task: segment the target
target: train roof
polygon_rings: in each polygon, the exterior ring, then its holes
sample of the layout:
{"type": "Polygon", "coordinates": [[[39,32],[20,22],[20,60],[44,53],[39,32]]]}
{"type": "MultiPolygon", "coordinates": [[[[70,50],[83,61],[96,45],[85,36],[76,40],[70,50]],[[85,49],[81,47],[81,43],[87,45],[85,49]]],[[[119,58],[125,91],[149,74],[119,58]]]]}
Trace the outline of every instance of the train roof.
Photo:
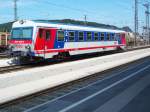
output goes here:
{"type": "Polygon", "coordinates": [[[13,28],[22,27],[47,27],[59,29],[71,30],[86,31],[91,31],[104,32],[119,33],[125,33],[125,31],[121,30],[114,30],[101,28],[93,27],[84,26],[67,24],[57,23],[50,22],[34,21],[24,20],[20,20],[22,21],[18,21],[13,24],[13,28]]]}

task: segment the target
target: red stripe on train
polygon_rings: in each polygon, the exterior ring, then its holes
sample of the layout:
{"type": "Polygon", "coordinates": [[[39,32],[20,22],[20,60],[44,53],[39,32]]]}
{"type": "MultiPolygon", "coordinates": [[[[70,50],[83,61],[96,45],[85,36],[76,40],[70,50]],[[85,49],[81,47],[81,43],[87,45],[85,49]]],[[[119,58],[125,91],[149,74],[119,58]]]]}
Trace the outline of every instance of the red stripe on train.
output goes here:
{"type": "Polygon", "coordinates": [[[12,44],[32,44],[32,40],[10,40],[9,43],[12,44]]]}
{"type": "Polygon", "coordinates": [[[116,45],[114,46],[102,46],[94,47],[80,48],[66,49],[61,49],[51,50],[41,51],[37,51],[34,53],[39,54],[50,53],[63,52],[75,51],[80,50],[88,50],[92,49],[105,48],[103,49],[107,48],[111,48],[124,46],[126,45],[116,45]]]}

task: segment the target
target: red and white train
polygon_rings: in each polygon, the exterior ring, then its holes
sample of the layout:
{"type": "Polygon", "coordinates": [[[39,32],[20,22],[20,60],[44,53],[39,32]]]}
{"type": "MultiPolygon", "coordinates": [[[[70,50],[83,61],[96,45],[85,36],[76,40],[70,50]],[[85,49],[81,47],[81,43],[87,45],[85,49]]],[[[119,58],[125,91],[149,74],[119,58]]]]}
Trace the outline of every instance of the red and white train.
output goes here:
{"type": "Polygon", "coordinates": [[[10,48],[13,54],[18,54],[16,55],[21,56],[40,57],[45,59],[48,58],[52,58],[56,56],[65,56],[81,54],[97,52],[110,51],[110,50],[125,49],[126,47],[126,43],[125,34],[126,32],[119,30],[113,30],[97,28],[73,25],[58,24],[35,21],[22,20],[14,23],[12,29],[10,43],[10,48]]]}

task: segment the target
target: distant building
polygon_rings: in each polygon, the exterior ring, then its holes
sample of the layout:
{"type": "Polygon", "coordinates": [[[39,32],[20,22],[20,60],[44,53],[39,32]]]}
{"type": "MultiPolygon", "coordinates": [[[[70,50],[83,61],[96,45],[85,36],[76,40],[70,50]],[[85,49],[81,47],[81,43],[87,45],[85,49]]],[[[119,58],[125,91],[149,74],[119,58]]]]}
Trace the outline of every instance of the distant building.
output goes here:
{"type": "Polygon", "coordinates": [[[10,37],[10,33],[2,32],[0,32],[0,48],[4,48],[8,47],[9,42],[8,44],[8,42],[10,37]]]}

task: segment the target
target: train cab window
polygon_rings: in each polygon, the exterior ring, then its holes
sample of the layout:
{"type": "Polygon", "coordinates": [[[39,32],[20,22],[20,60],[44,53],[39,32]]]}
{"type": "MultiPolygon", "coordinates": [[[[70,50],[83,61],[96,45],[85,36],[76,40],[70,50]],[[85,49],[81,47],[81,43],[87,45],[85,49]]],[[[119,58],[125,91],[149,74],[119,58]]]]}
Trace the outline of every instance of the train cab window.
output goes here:
{"type": "Polygon", "coordinates": [[[46,32],[46,40],[50,40],[51,33],[48,29],[46,32]]]}
{"type": "Polygon", "coordinates": [[[13,28],[12,31],[11,37],[12,41],[14,39],[20,40],[25,39],[23,40],[28,40],[32,39],[33,29],[32,27],[23,27],[21,28],[13,28]]]}
{"type": "Polygon", "coordinates": [[[101,40],[104,41],[105,34],[103,33],[101,33],[101,40]]]}
{"type": "Polygon", "coordinates": [[[91,32],[87,32],[87,41],[91,41],[92,39],[92,33],[91,32]]]}
{"type": "Polygon", "coordinates": [[[111,40],[110,39],[110,33],[107,33],[107,41],[111,40]]]}
{"type": "Polygon", "coordinates": [[[64,31],[58,31],[57,34],[57,40],[60,41],[64,41],[64,31]]]}
{"type": "Polygon", "coordinates": [[[75,41],[75,32],[69,32],[68,35],[69,33],[68,37],[69,35],[69,41],[71,42],[75,41]]]}
{"type": "Polygon", "coordinates": [[[25,39],[31,39],[32,37],[32,32],[33,34],[32,28],[23,28],[22,31],[22,38],[25,39]]]}
{"type": "Polygon", "coordinates": [[[100,40],[98,38],[98,33],[96,31],[94,34],[94,40],[96,41],[100,40]]]}
{"type": "Polygon", "coordinates": [[[78,40],[80,41],[84,41],[84,32],[79,32],[78,35],[78,40]]]}
{"type": "Polygon", "coordinates": [[[14,28],[16,29],[12,29],[12,34],[11,39],[16,39],[20,38],[21,32],[22,31],[18,28],[14,28]]]}

